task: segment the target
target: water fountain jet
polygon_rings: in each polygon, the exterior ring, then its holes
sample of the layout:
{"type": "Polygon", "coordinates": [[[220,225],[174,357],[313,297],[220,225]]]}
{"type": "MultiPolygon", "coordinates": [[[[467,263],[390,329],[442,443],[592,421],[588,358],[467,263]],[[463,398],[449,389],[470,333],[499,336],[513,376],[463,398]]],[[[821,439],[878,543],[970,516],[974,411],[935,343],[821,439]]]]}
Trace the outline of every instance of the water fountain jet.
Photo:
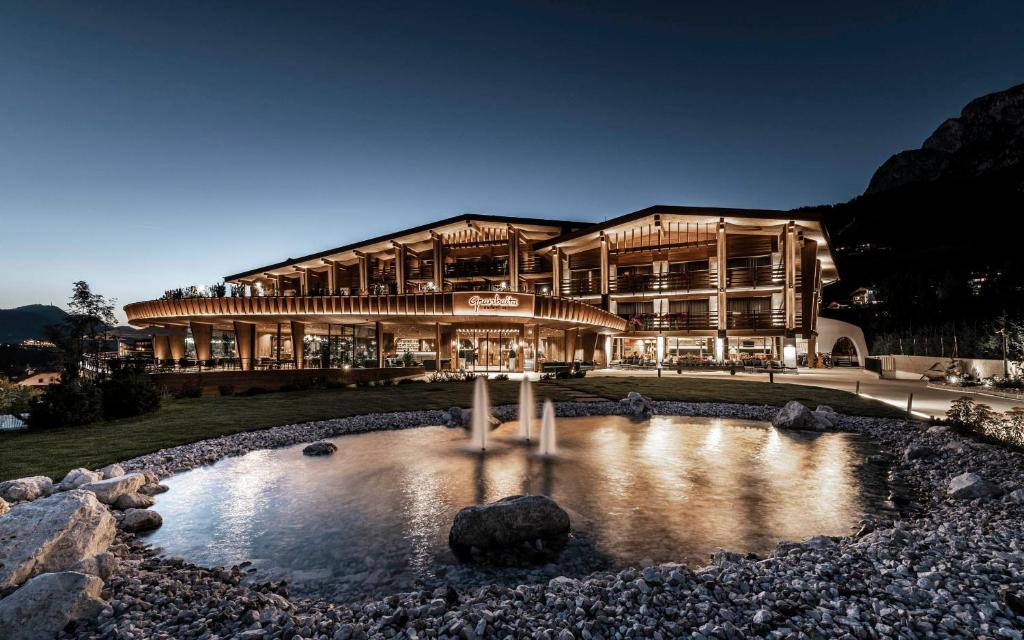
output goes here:
{"type": "Polygon", "coordinates": [[[536,408],[532,386],[528,378],[524,377],[520,386],[519,397],[519,427],[518,436],[527,442],[531,440],[532,424],[535,418],[536,408]]]}
{"type": "Polygon", "coordinates": [[[541,456],[552,456],[557,453],[555,419],[555,409],[551,399],[546,399],[543,405],[539,452],[541,456]]]}
{"type": "Polygon", "coordinates": [[[485,376],[478,376],[475,381],[473,401],[471,416],[471,447],[485,452],[487,443],[487,432],[490,427],[490,406],[486,380],[485,376]]]}

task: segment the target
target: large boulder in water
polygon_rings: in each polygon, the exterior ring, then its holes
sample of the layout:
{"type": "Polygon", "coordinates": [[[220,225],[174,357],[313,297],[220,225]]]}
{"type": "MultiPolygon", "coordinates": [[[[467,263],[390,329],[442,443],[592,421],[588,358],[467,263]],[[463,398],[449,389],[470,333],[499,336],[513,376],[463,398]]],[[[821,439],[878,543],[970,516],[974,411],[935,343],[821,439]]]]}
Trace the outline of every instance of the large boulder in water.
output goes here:
{"type": "Polygon", "coordinates": [[[17,586],[39,573],[64,571],[84,560],[105,552],[113,540],[116,532],[116,522],[106,507],[99,502],[92,493],[81,490],[73,490],[39,500],[15,505],[9,513],[0,518],[0,591],[17,586]]]}
{"type": "Polygon", "coordinates": [[[626,415],[635,419],[644,419],[649,418],[655,413],[653,403],[650,399],[635,391],[630,391],[625,398],[621,399],[619,403],[626,415]]]}
{"type": "Polygon", "coordinates": [[[137,493],[146,482],[145,476],[141,473],[131,473],[126,475],[116,476],[106,479],[81,485],[81,489],[94,493],[99,500],[106,504],[113,504],[123,495],[137,493]]]}
{"type": "Polygon", "coordinates": [[[771,421],[776,428],[818,431],[827,431],[832,429],[832,423],[817,412],[813,412],[797,400],[792,400],[785,405],[771,421]]]}
{"type": "Polygon", "coordinates": [[[0,600],[0,636],[6,640],[37,640],[45,638],[54,638],[70,623],[79,619],[96,617],[106,604],[100,597],[104,582],[97,577],[76,572],[43,573],[33,578],[12,594],[0,600]]]}
{"type": "Polygon", "coordinates": [[[501,564],[515,564],[521,562],[547,562],[557,557],[567,542],[571,525],[568,513],[548,497],[536,495],[526,496],[510,496],[489,504],[479,505],[464,508],[457,513],[449,534],[449,543],[456,555],[462,559],[474,559],[491,561],[501,564]]]}
{"type": "Polygon", "coordinates": [[[333,454],[339,449],[336,445],[327,441],[319,441],[306,446],[303,450],[303,454],[306,456],[328,456],[333,454]]]}

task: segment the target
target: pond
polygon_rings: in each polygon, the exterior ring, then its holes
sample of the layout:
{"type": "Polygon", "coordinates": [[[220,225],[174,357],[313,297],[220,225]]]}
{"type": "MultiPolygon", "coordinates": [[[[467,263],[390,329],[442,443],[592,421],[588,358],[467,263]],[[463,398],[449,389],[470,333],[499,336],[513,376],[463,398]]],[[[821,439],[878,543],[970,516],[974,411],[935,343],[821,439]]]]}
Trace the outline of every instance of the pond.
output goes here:
{"type": "Polygon", "coordinates": [[[463,586],[493,582],[516,584],[555,575],[580,575],[599,569],[667,562],[707,563],[709,554],[719,549],[766,555],[779,541],[852,533],[865,515],[880,510],[885,497],[884,468],[864,461],[875,451],[872,445],[854,434],[832,433],[811,436],[778,431],[764,423],[732,419],[658,417],[638,423],[621,417],[565,418],[557,423],[558,456],[546,459],[515,438],[516,425],[508,422],[492,432],[486,454],[469,451],[465,431],[433,427],[335,437],[339,450],[333,457],[303,457],[302,446],[252,452],[170,478],[155,507],[164,517],[164,526],[146,538],[165,552],[207,566],[226,566],[251,561],[258,579],[288,579],[292,593],[350,600],[452,583],[463,586]],[[511,570],[461,565],[449,551],[446,538],[454,515],[461,507],[531,492],[549,495],[571,513],[574,537],[557,565],[511,570]]]}

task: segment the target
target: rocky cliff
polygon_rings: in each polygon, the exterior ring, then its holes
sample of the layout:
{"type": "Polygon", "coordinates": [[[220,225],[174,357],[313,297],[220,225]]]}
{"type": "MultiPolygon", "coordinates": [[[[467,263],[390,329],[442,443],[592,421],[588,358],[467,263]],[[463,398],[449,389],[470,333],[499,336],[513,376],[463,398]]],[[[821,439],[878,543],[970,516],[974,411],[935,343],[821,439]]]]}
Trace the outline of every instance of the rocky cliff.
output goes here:
{"type": "Polygon", "coordinates": [[[873,174],[865,195],[877,194],[899,188],[939,181],[963,181],[996,176],[1017,190],[1024,191],[1024,83],[1002,91],[986,95],[971,101],[962,111],[959,117],[949,119],[942,123],[919,149],[903,151],[891,157],[873,174]]]}

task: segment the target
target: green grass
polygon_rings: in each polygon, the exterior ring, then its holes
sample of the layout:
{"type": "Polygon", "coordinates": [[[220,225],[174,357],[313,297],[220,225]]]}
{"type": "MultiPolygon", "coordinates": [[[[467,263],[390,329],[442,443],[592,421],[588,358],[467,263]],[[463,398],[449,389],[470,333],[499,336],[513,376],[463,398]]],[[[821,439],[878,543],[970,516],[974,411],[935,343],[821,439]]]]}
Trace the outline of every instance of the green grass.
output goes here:
{"type": "MultiPolygon", "coordinates": [[[[416,384],[379,388],[295,391],[244,397],[215,397],[166,401],[158,412],[143,417],[44,431],[25,431],[0,434],[0,480],[40,474],[59,479],[73,467],[93,468],[170,447],[222,435],[292,423],[377,412],[448,408],[453,405],[467,407],[471,404],[472,384],[445,384],[416,384]]],[[[876,416],[902,415],[898,411],[882,403],[863,399],[847,392],[798,385],[692,378],[645,378],[596,377],[539,385],[537,397],[568,400],[561,388],[573,388],[610,399],[617,399],[634,389],[657,400],[707,401],[780,405],[794,398],[812,406],[826,403],[842,413],[876,416]]],[[[519,385],[514,382],[492,382],[489,389],[493,405],[516,403],[519,385]]]]}

